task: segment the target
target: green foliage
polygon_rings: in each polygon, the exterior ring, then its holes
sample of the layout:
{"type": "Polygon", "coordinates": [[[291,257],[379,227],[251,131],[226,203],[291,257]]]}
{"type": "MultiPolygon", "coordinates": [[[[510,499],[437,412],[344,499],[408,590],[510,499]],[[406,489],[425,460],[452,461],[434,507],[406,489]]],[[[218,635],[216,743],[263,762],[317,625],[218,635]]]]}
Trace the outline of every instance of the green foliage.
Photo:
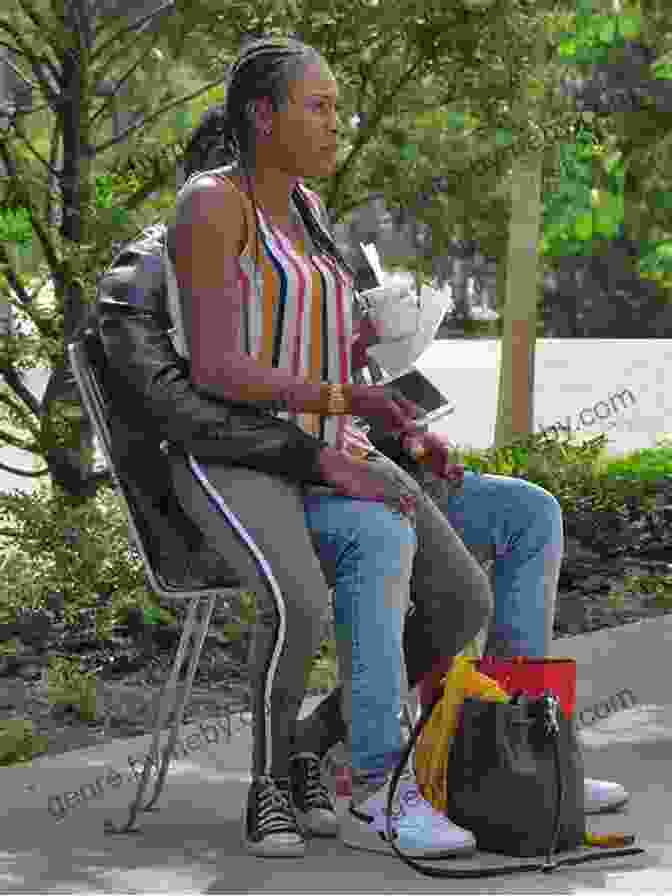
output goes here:
{"type": "Polygon", "coordinates": [[[43,736],[38,736],[33,733],[33,725],[31,721],[23,719],[6,719],[0,721],[0,767],[29,765],[33,757],[45,753],[47,749],[48,739],[43,736]]]}
{"type": "Polygon", "coordinates": [[[235,620],[222,626],[222,631],[223,635],[233,641],[239,641],[250,632],[256,621],[256,598],[253,592],[243,590],[239,593],[237,603],[237,611],[235,620]]]}
{"type": "Polygon", "coordinates": [[[664,609],[672,609],[672,576],[667,576],[629,576],[625,578],[622,589],[615,590],[609,594],[610,601],[617,605],[622,605],[627,592],[637,592],[650,595],[649,601],[664,609]]]}
{"type": "Polygon", "coordinates": [[[635,9],[616,15],[593,14],[591,9],[577,9],[576,25],[574,30],[567,32],[560,41],[558,51],[562,61],[583,64],[592,64],[608,61],[610,50],[624,45],[625,41],[634,40],[640,35],[642,28],[642,20],[641,13],[635,9]]]}
{"type": "Polygon", "coordinates": [[[666,477],[672,478],[672,446],[646,449],[633,453],[626,458],[613,460],[605,463],[604,470],[607,475],[635,480],[656,481],[666,477]]]}
{"type": "Polygon", "coordinates": [[[619,233],[624,222],[623,167],[619,154],[605,155],[603,148],[598,144],[590,131],[583,129],[578,132],[574,143],[560,146],[560,175],[554,192],[546,198],[544,205],[542,236],[539,247],[541,254],[550,258],[558,258],[574,255],[586,256],[594,254],[598,249],[597,243],[614,238],[619,233]],[[613,190],[599,191],[594,189],[594,163],[603,164],[613,190]]]}
{"type": "Polygon", "coordinates": [[[0,622],[14,620],[17,608],[44,608],[49,593],[62,593],[65,598],[65,620],[70,625],[79,618],[78,611],[95,605],[97,594],[113,595],[113,606],[108,609],[100,607],[96,615],[96,627],[99,638],[107,637],[118,616],[128,606],[143,606],[150,610],[154,605],[145,584],[144,570],[141,560],[129,549],[126,517],[118,497],[109,489],[101,489],[95,498],[78,505],[72,503],[61,489],[41,483],[31,495],[18,492],[0,494],[0,516],[7,524],[1,529],[4,540],[1,554],[2,576],[0,583],[0,622]]]}
{"type": "Polygon", "coordinates": [[[652,65],[652,73],[654,78],[664,80],[672,80],[672,54],[666,54],[668,55],[659,59],[652,65]]]}
{"type": "Polygon", "coordinates": [[[15,657],[18,645],[16,639],[11,639],[7,641],[0,642],[0,656],[4,656],[15,657]]]}
{"type": "Polygon", "coordinates": [[[159,606],[151,606],[151,607],[143,609],[143,618],[145,623],[151,625],[170,624],[175,622],[175,615],[164,608],[159,606]]]}
{"type": "Polygon", "coordinates": [[[319,655],[312,664],[308,685],[308,689],[323,692],[329,692],[337,686],[338,682],[336,642],[333,639],[322,641],[319,655]]]}
{"type": "Polygon", "coordinates": [[[663,287],[672,289],[672,237],[655,241],[647,244],[647,252],[639,261],[640,276],[658,281],[663,287]]]}
{"type": "MultiPolygon", "coordinates": [[[[581,441],[574,439],[557,439],[545,432],[520,439],[502,448],[483,451],[458,449],[459,462],[477,472],[522,478],[540,485],[556,497],[564,510],[575,511],[579,503],[589,499],[592,508],[597,511],[618,510],[635,497],[646,509],[652,506],[655,494],[651,487],[653,478],[647,474],[654,467],[638,466],[636,459],[623,462],[607,460],[605,452],[606,436],[602,434],[594,438],[581,441]],[[628,476],[620,476],[621,469],[627,469],[628,476]]],[[[669,470],[669,451],[655,449],[655,454],[640,452],[645,457],[656,457],[656,470],[669,470]]]]}
{"type": "Polygon", "coordinates": [[[33,231],[29,213],[26,208],[18,208],[14,210],[10,208],[4,211],[0,211],[0,242],[9,242],[24,245],[32,243],[33,231]]]}
{"type": "Polygon", "coordinates": [[[49,661],[48,682],[48,698],[53,705],[62,704],[76,706],[81,720],[94,721],[97,717],[97,683],[95,673],[83,673],[79,670],[77,661],[63,657],[50,657],[49,661]]]}

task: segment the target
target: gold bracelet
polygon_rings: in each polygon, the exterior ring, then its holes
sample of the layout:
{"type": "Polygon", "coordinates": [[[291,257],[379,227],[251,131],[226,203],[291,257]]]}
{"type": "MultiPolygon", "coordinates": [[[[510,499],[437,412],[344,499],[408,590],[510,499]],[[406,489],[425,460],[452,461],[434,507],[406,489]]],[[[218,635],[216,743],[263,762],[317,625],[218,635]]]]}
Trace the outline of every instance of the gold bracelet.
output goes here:
{"type": "Polygon", "coordinates": [[[343,415],[347,413],[348,409],[348,404],[342,384],[329,384],[327,387],[328,401],[326,414],[331,415],[343,415]]]}

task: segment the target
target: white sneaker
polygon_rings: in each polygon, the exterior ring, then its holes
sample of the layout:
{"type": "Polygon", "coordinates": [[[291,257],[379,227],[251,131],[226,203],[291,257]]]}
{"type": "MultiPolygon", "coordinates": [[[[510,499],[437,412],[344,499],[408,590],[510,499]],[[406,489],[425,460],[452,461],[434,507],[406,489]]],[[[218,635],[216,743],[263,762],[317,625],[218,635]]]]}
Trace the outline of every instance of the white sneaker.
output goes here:
{"type": "Polygon", "coordinates": [[[584,810],[586,814],[594,814],[607,811],[613,811],[622,807],[629,801],[630,795],[619,783],[586,778],[584,782],[584,810]]]}
{"type": "MultiPolygon", "coordinates": [[[[472,853],[476,848],[476,841],[473,834],[452,822],[423,798],[413,776],[409,774],[400,780],[392,807],[392,833],[398,848],[413,858],[437,859],[472,853]]],[[[351,803],[341,822],[341,838],[344,845],[354,849],[385,853],[397,857],[387,838],[386,829],[386,809],[389,786],[389,781],[372,795],[356,806],[351,803]]]]}

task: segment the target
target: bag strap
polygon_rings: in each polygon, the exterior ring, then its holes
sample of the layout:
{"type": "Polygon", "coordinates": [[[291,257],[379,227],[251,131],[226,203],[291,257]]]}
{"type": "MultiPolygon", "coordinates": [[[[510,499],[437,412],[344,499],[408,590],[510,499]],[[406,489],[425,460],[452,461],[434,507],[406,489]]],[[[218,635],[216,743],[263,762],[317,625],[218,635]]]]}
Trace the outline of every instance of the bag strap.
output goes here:
{"type": "Polygon", "coordinates": [[[544,718],[545,731],[553,739],[555,766],[558,784],[558,794],[553,833],[545,861],[522,862],[515,865],[510,864],[482,869],[454,869],[438,868],[422,864],[404,854],[397,845],[392,834],[392,804],[402,774],[419,735],[442,696],[441,692],[436,695],[431,705],[425,708],[416,724],[390,781],[386,811],[386,834],[389,842],[397,855],[403,862],[426,876],[457,879],[483,878],[515,874],[522,872],[540,872],[549,873],[563,866],[572,866],[606,858],[639,855],[646,852],[642,847],[611,848],[606,852],[599,852],[585,856],[569,857],[553,860],[560,827],[560,813],[564,791],[562,778],[558,737],[559,729],[557,722],[557,697],[546,692],[543,699],[552,698],[545,703],[544,718]]]}

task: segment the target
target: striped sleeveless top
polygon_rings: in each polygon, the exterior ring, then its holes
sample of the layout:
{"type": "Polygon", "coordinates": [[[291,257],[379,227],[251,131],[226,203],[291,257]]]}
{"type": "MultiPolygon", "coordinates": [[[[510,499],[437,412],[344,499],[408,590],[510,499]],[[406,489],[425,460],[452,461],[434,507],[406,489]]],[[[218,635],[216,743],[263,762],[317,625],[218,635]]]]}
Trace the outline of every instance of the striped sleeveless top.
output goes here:
{"type": "MultiPolygon", "coordinates": [[[[255,258],[255,241],[256,221],[251,201],[221,169],[194,173],[183,185],[182,191],[199,176],[215,175],[234,187],[241,198],[246,214],[247,242],[239,258],[239,281],[243,294],[243,315],[240,330],[240,351],[249,355],[263,365],[278,368],[314,383],[352,383],[351,350],[353,338],[353,283],[337,267],[331,259],[317,252],[305,229],[303,240],[292,241],[269,224],[259,206],[258,267],[255,258]]],[[[375,449],[365,434],[358,429],[351,416],[330,416],[277,412],[276,417],[293,422],[307,433],[319,438],[331,446],[361,459],[375,449]]],[[[163,258],[166,278],[168,309],[174,325],[173,342],[176,351],[184,358],[188,358],[188,347],[184,332],[182,309],[174,266],[166,241],[163,258]]],[[[316,218],[323,220],[318,197],[305,187],[300,186],[316,218]]]]}

